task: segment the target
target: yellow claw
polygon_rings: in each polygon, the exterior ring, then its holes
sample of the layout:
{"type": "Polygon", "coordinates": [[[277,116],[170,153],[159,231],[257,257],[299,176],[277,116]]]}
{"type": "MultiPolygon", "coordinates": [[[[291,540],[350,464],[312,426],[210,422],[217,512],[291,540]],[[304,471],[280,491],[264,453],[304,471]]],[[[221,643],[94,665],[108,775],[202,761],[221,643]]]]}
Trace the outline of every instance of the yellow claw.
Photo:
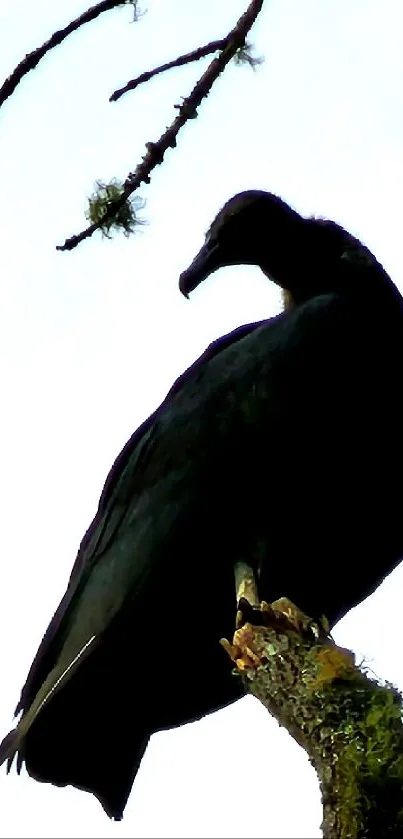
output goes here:
{"type": "Polygon", "coordinates": [[[289,623],[291,627],[296,629],[299,632],[312,622],[310,618],[306,615],[291,601],[287,597],[282,597],[271,604],[272,609],[276,614],[284,617],[289,623]]]}
{"type": "Polygon", "coordinates": [[[240,655],[241,651],[239,647],[230,643],[226,638],[220,639],[220,643],[223,648],[234,662],[236,662],[240,655]]]}

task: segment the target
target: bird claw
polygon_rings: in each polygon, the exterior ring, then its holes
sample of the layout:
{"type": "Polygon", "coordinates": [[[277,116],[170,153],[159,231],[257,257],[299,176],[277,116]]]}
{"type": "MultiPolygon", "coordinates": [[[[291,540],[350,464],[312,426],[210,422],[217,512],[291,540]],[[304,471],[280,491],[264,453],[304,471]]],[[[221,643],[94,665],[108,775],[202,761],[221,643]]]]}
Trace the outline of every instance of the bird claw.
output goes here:
{"type": "Polygon", "coordinates": [[[304,635],[308,633],[322,639],[329,636],[329,626],[325,616],[319,621],[315,621],[304,613],[291,601],[287,597],[282,597],[271,603],[262,600],[257,606],[249,604],[245,597],[240,597],[236,617],[236,631],[247,623],[256,626],[272,627],[284,632],[291,631],[304,635]]]}
{"type": "Polygon", "coordinates": [[[256,643],[256,627],[271,629],[284,634],[291,633],[300,635],[310,639],[311,643],[314,635],[314,643],[329,642],[328,625],[324,618],[318,622],[314,621],[300,610],[294,603],[287,598],[283,597],[271,603],[262,600],[258,605],[253,605],[244,597],[239,598],[236,619],[236,628],[232,644],[226,639],[221,639],[220,643],[236,666],[239,671],[244,672],[258,667],[262,662],[261,655],[257,654],[259,647],[256,643]]]}
{"type": "Polygon", "coordinates": [[[312,619],[307,616],[291,601],[287,597],[282,597],[270,604],[275,617],[279,616],[289,627],[291,629],[300,633],[313,624],[312,619]]]}
{"type": "Polygon", "coordinates": [[[265,601],[260,601],[255,576],[252,567],[240,560],[235,566],[235,576],[237,599],[237,608],[235,626],[235,632],[232,645],[227,639],[221,639],[221,644],[240,671],[258,667],[260,660],[252,649],[253,643],[253,627],[269,628],[282,633],[296,633],[310,639],[314,638],[317,643],[329,638],[329,627],[326,619],[316,622],[306,615],[291,601],[285,597],[279,598],[271,604],[265,601]]]}
{"type": "MultiPolygon", "coordinates": [[[[242,647],[237,644],[231,644],[227,639],[223,638],[220,643],[231,659],[235,664],[237,668],[241,672],[252,668],[256,668],[260,663],[260,658],[256,655],[252,649],[243,643],[242,647]]],[[[235,641],[236,634],[234,638],[235,641]]]]}

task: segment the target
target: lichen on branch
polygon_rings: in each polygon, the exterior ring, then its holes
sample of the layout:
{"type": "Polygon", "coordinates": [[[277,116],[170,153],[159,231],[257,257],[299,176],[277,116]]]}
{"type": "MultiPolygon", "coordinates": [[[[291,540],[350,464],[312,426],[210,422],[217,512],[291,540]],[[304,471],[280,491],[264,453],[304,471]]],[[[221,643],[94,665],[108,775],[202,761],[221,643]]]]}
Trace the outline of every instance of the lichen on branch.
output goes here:
{"type": "Polygon", "coordinates": [[[82,241],[90,237],[98,229],[105,226],[110,216],[119,211],[120,208],[142,183],[149,183],[152,171],[163,162],[167,150],[176,147],[178,134],[188,121],[197,117],[197,110],[204,99],[208,96],[213,85],[229,63],[239,51],[245,47],[246,37],[259,14],[265,0],[251,0],[246,10],[223,41],[223,46],[219,53],[211,62],[194,87],[189,96],[176,106],[177,116],[156,142],[147,142],[146,147],[146,153],[136,168],[134,172],[129,173],[123,185],[120,199],[107,209],[104,216],[79,233],[70,237],[61,245],[57,245],[57,250],[72,250],[82,241]]]}
{"type": "Polygon", "coordinates": [[[299,626],[285,614],[281,606],[261,604],[261,625],[256,625],[256,608],[253,622],[246,622],[236,630],[232,644],[227,641],[221,642],[235,663],[238,676],[243,679],[245,689],[258,698],[278,721],[306,751],[318,775],[323,803],[323,818],[322,827],[324,839],[402,839],[403,832],[403,749],[402,696],[391,684],[382,684],[371,678],[356,665],[353,653],[337,646],[322,628],[301,613],[299,626]]]}
{"type": "Polygon", "coordinates": [[[98,180],[95,184],[96,188],[93,194],[89,199],[86,214],[87,219],[92,223],[99,224],[102,233],[105,237],[110,238],[110,230],[115,229],[123,230],[125,236],[129,236],[138,227],[147,222],[137,215],[138,211],[144,208],[145,202],[139,195],[128,199],[122,204],[120,200],[123,192],[123,184],[116,179],[114,179],[108,184],[98,180]],[[109,208],[119,207],[115,213],[108,213],[109,208]]]}

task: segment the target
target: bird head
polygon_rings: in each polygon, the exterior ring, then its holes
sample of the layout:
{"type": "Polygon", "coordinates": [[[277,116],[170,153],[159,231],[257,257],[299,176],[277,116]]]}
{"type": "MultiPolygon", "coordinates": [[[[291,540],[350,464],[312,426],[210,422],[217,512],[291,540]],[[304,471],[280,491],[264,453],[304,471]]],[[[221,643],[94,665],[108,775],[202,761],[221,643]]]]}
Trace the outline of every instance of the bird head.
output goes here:
{"type": "Polygon", "coordinates": [[[257,190],[251,190],[234,195],[220,210],[207,232],[203,246],[187,270],[181,274],[179,282],[180,290],[186,297],[204,280],[219,268],[241,264],[257,265],[265,271],[270,240],[274,240],[276,254],[272,253],[274,260],[287,246],[287,232],[291,237],[302,218],[281,199],[273,194],[257,190]]]}
{"type": "Polygon", "coordinates": [[[190,265],[181,275],[179,281],[180,291],[187,297],[204,280],[219,268],[241,264],[257,265],[271,279],[283,289],[286,305],[302,302],[316,295],[331,292],[337,292],[348,287],[371,266],[382,272],[382,268],[368,249],[339,225],[331,221],[312,218],[304,218],[279,197],[265,191],[249,190],[236,195],[226,202],[213,221],[206,235],[204,244],[190,265]]]}

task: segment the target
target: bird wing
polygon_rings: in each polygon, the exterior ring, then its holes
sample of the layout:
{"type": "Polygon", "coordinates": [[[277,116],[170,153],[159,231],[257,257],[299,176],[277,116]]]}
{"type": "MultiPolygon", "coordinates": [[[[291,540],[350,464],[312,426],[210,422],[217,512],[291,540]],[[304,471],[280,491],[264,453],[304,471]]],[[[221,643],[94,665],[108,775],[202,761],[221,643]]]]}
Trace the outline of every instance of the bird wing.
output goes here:
{"type": "MultiPolygon", "coordinates": [[[[0,763],[17,751],[20,743],[42,707],[59,688],[69,679],[121,607],[125,591],[125,586],[111,588],[108,584],[109,580],[119,574],[119,566],[111,568],[111,555],[108,548],[117,535],[125,515],[125,500],[129,485],[133,491],[132,499],[135,504],[136,484],[132,477],[145,453],[153,436],[154,426],[150,418],[133,436],[125,448],[125,458],[120,457],[111,470],[96,516],[80,547],[66,592],[47,630],[36,655],[20,697],[16,712],[23,710],[24,714],[19,724],[0,748],[0,763]],[[92,574],[96,566],[97,574],[92,574]]],[[[136,577],[140,586],[142,574],[148,570],[137,562],[136,568],[123,569],[136,577]]]]}
{"type": "Polygon", "coordinates": [[[140,552],[132,566],[119,561],[119,552],[107,550],[112,544],[118,541],[120,528],[147,488],[143,481],[144,471],[142,467],[148,458],[158,425],[159,417],[187,381],[210,360],[266,322],[245,325],[212,343],[195,363],[177,379],[161,406],[139,427],[126,444],[113,465],[102,492],[97,513],[82,541],[72,571],[67,589],[49,625],[32,664],[15,713],[24,712],[17,727],[8,735],[0,746],[0,764],[8,759],[9,767],[27,732],[44,705],[72,676],[77,668],[91,651],[122,606],[129,591],[139,590],[151,568],[140,552]],[[115,585],[109,586],[112,578],[115,585]]]}

